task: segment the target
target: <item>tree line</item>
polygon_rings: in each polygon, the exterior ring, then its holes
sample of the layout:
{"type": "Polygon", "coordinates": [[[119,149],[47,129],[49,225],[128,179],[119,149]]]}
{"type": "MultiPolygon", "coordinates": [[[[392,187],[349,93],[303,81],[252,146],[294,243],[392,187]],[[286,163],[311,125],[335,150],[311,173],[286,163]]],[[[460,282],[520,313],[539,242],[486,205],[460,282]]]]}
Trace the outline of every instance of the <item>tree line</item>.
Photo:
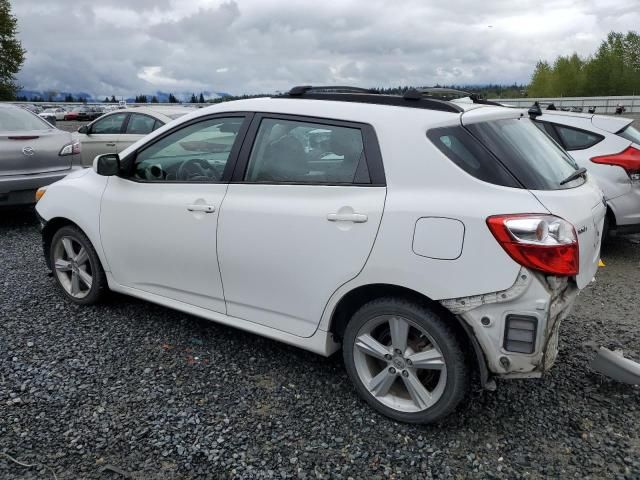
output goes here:
{"type": "Polygon", "coordinates": [[[535,97],[626,95],[640,95],[640,34],[631,31],[625,34],[617,32],[610,32],[594,54],[586,58],[582,58],[575,53],[568,56],[558,56],[553,63],[541,60],[537,63],[528,90],[528,96],[535,97]]]}

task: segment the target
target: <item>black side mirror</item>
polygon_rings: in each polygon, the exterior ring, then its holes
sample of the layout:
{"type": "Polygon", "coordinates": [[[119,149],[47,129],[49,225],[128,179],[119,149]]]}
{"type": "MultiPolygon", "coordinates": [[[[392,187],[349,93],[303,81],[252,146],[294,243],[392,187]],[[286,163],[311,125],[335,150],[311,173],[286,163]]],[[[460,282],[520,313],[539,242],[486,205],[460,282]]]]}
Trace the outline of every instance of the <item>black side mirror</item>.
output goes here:
{"type": "Polygon", "coordinates": [[[97,156],[94,162],[95,170],[99,175],[106,176],[113,176],[118,174],[120,170],[120,159],[118,154],[108,153],[110,154],[104,154],[97,156]]]}
{"type": "Polygon", "coordinates": [[[89,128],[87,125],[83,125],[85,126],[81,126],[78,130],[78,133],[85,134],[87,134],[87,136],[90,132],[89,128]]]}

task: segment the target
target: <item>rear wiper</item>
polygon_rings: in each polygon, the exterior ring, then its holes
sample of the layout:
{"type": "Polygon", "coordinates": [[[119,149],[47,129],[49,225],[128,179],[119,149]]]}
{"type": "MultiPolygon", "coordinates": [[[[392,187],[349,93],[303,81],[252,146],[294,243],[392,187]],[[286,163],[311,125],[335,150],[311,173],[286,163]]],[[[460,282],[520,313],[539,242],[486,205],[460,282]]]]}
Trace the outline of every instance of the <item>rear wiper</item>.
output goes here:
{"type": "Polygon", "coordinates": [[[561,184],[559,185],[563,185],[581,176],[585,176],[586,172],[587,174],[587,169],[583,167],[576,169],[572,174],[571,174],[559,183],[561,184]]]}

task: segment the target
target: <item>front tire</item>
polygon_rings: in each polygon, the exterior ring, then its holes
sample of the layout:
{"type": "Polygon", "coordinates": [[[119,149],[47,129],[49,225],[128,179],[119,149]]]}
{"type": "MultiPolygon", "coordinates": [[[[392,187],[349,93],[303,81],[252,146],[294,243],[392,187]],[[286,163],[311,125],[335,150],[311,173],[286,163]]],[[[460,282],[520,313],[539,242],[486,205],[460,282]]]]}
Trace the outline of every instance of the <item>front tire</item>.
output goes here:
{"type": "Polygon", "coordinates": [[[74,303],[84,305],[94,304],[101,300],[108,289],[105,274],[97,254],[90,241],[80,229],[74,226],[63,226],[53,236],[50,248],[50,263],[57,286],[66,298],[74,303]]]}
{"type": "Polygon", "coordinates": [[[395,420],[410,423],[430,423],[438,421],[453,411],[464,397],[469,386],[469,372],[460,343],[445,318],[425,305],[398,298],[381,298],[367,303],[358,310],[348,324],[344,334],[343,353],[346,370],[359,395],[377,411],[395,420]]]}

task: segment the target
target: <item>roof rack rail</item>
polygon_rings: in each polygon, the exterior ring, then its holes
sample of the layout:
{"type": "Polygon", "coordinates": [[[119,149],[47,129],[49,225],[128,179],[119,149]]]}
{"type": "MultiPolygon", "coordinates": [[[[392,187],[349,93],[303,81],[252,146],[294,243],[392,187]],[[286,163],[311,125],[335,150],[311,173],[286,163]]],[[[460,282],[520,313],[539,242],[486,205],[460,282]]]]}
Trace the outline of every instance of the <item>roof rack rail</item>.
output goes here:
{"type": "Polygon", "coordinates": [[[374,104],[427,109],[455,113],[460,113],[465,110],[458,105],[443,100],[428,98],[417,92],[416,98],[410,98],[407,96],[380,94],[378,91],[364,88],[344,86],[315,86],[307,85],[305,86],[295,86],[289,92],[273,96],[272,98],[306,99],[374,104]]]}
{"type": "Polygon", "coordinates": [[[300,86],[293,86],[286,95],[293,96],[297,96],[315,92],[318,93],[324,92],[329,93],[356,93],[377,94],[377,90],[348,86],[337,86],[333,85],[329,86],[321,86],[304,85],[300,86]]]}

